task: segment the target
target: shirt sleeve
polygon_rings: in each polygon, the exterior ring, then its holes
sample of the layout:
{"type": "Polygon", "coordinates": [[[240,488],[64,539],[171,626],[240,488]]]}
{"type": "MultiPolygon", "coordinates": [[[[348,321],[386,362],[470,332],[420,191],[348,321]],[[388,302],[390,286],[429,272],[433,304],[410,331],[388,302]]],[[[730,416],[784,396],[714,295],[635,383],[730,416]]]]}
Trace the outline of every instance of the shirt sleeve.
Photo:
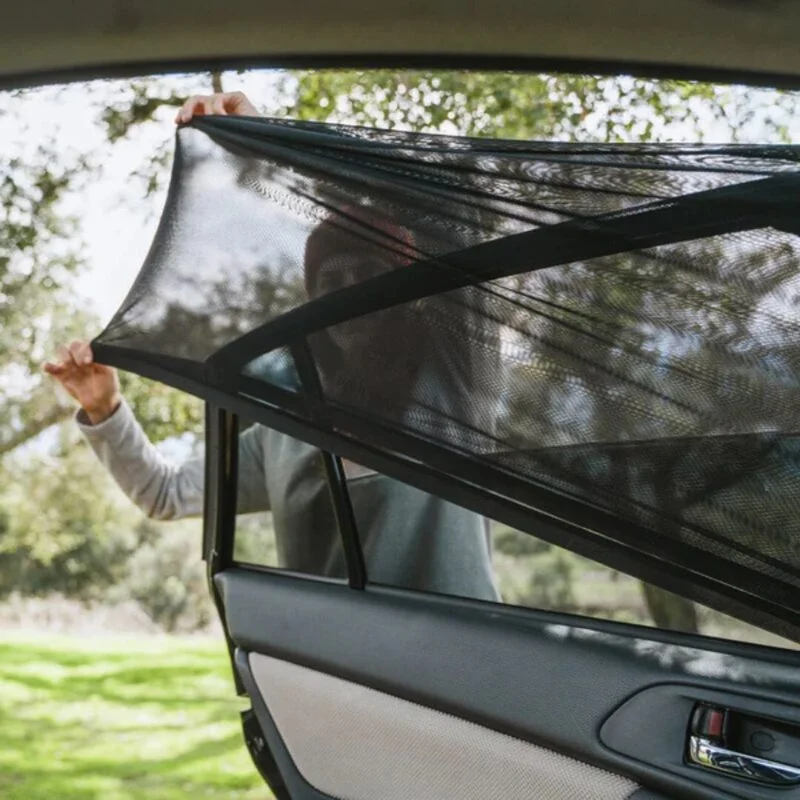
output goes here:
{"type": "MultiPolygon", "coordinates": [[[[168,462],[149,440],[125,400],[108,419],[96,425],[91,425],[83,410],[77,413],[76,422],[95,453],[125,494],[151,519],[169,520],[202,515],[205,477],[205,463],[203,457],[190,459],[179,465],[168,462]]],[[[239,442],[239,491],[237,513],[269,510],[262,449],[258,426],[254,426],[241,434],[239,442]]]]}

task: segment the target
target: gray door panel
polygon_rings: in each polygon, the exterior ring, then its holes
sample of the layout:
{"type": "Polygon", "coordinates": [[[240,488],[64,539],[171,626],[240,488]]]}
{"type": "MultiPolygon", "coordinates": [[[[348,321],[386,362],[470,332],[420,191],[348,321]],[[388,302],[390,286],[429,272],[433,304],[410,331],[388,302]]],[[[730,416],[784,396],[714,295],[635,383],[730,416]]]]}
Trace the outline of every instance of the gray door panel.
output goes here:
{"type": "Polygon", "coordinates": [[[331,796],[351,800],[407,800],[411,797],[435,800],[598,800],[627,800],[640,787],[631,779],[442,712],[282,659],[252,652],[247,658],[257,687],[298,770],[311,785],[331,796]]]}

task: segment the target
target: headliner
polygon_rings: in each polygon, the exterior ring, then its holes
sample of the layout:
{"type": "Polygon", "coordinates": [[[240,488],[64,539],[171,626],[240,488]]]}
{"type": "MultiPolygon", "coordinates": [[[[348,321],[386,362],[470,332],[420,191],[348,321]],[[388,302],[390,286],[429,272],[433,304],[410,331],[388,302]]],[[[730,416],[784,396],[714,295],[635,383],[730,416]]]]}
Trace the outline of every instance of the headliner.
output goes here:
{"type": "Polygon", "coordinates": [[[800,3],[783,0],[593,0],[404,0],[396,4],[367,0],[298,0],[278,3],[273,0],[190,0],[36,0],[7,4],[0,29],[0,86],[10,87],[89,77],[256,64],[282,66],[392,65],[498,67],[641,74],[800,87],[800,47],[796,44],[800,25],[800,3]]]}

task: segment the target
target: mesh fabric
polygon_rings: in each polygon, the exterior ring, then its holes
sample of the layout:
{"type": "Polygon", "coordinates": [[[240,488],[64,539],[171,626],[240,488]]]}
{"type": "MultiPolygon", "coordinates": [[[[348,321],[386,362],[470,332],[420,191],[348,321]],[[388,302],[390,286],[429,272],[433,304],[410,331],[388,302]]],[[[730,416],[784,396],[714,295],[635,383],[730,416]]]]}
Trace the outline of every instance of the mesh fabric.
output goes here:
{"type": "MultiPolygon", "coordinates": [[[[451,457],[450,472],[525,504],[532,486],[565,500],[565,510],[583,506],[620,521],[627,545],[684,569],[687,585],[702,575],[750,597],[753,605],[781,618],[780,633],[795,636],[800,594],[800,506],[796,498],[800,461],[800,321],[800,256],[795,215],[800,192],[799,151],[795,147],[605,146],[479,140],[268,120],[206,118],[180,130],[169,198],[154,245],[131,292],[97,344],[101,358],[145,371],[147,364],[161,365],[168,379],[191,375],[198,395],[207,387],[237,395],[245,378],[250,396],[260,384],[296,392],[292,355],[299,348],[312,357],[317,384],[309,416],[348,439],[440,466],[451,457]]],[[[616,537],[613,523],[601,534],[616,537]]]]}

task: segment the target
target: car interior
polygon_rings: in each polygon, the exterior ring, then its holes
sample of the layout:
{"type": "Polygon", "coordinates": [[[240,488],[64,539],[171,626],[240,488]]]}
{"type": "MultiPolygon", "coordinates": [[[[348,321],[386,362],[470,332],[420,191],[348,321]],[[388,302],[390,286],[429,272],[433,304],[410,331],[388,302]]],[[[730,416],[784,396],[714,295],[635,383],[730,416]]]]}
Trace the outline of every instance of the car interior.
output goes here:
{"type": "MultiPolygon", "coordinates": [[[[206,402],[206,463],[203,553],[212,595],[224,627],[236,691],[250,702],[242,717],[244,742],[265,781],[279,800],[524,800],[800,799],[800,516],[798,512],[798,322],[800,152],[796,145],[627,145],[482,139],[279,119],[199,117],[178,129],[169,195],[153,245],[126,300],[93,345],[98,360],[194,394],[206,402]],[[386,486],[484,520],[496,569],[533,552],[572,553],[615,586],[640,580],[657,596],[706,610],[716,626],[637,623],[571,612],[568,599],[549,596],[531,608],[454,583],[443,590],[425,578],[437,550],[416,554],[391,550],[393,526],[372,499],[386,486]],[[300,522],[317,536],[319,552],[287,555],[275,541],[273,514],[251,515],[241,504],[240,438],[255,425],[315,458],[319,491],[300,522]],[[311,254],[319,243],[370,256],[338,273],[311,273],[311,254]]],[[[11,8],[0,31],[0,84],[7,89],[88,77],[247,66],[322,68],[423,67],[641,75],[798,88],[800,6],[784,2],[513,2],[368,4],[357,0],[300,4],[48,1],[11,8]]],[[[445,558],[469,560],[457,531],[450,531],[445,558]]],[[[269,492],[293,492],[293,474],[276,471],[269,492]]]]}

